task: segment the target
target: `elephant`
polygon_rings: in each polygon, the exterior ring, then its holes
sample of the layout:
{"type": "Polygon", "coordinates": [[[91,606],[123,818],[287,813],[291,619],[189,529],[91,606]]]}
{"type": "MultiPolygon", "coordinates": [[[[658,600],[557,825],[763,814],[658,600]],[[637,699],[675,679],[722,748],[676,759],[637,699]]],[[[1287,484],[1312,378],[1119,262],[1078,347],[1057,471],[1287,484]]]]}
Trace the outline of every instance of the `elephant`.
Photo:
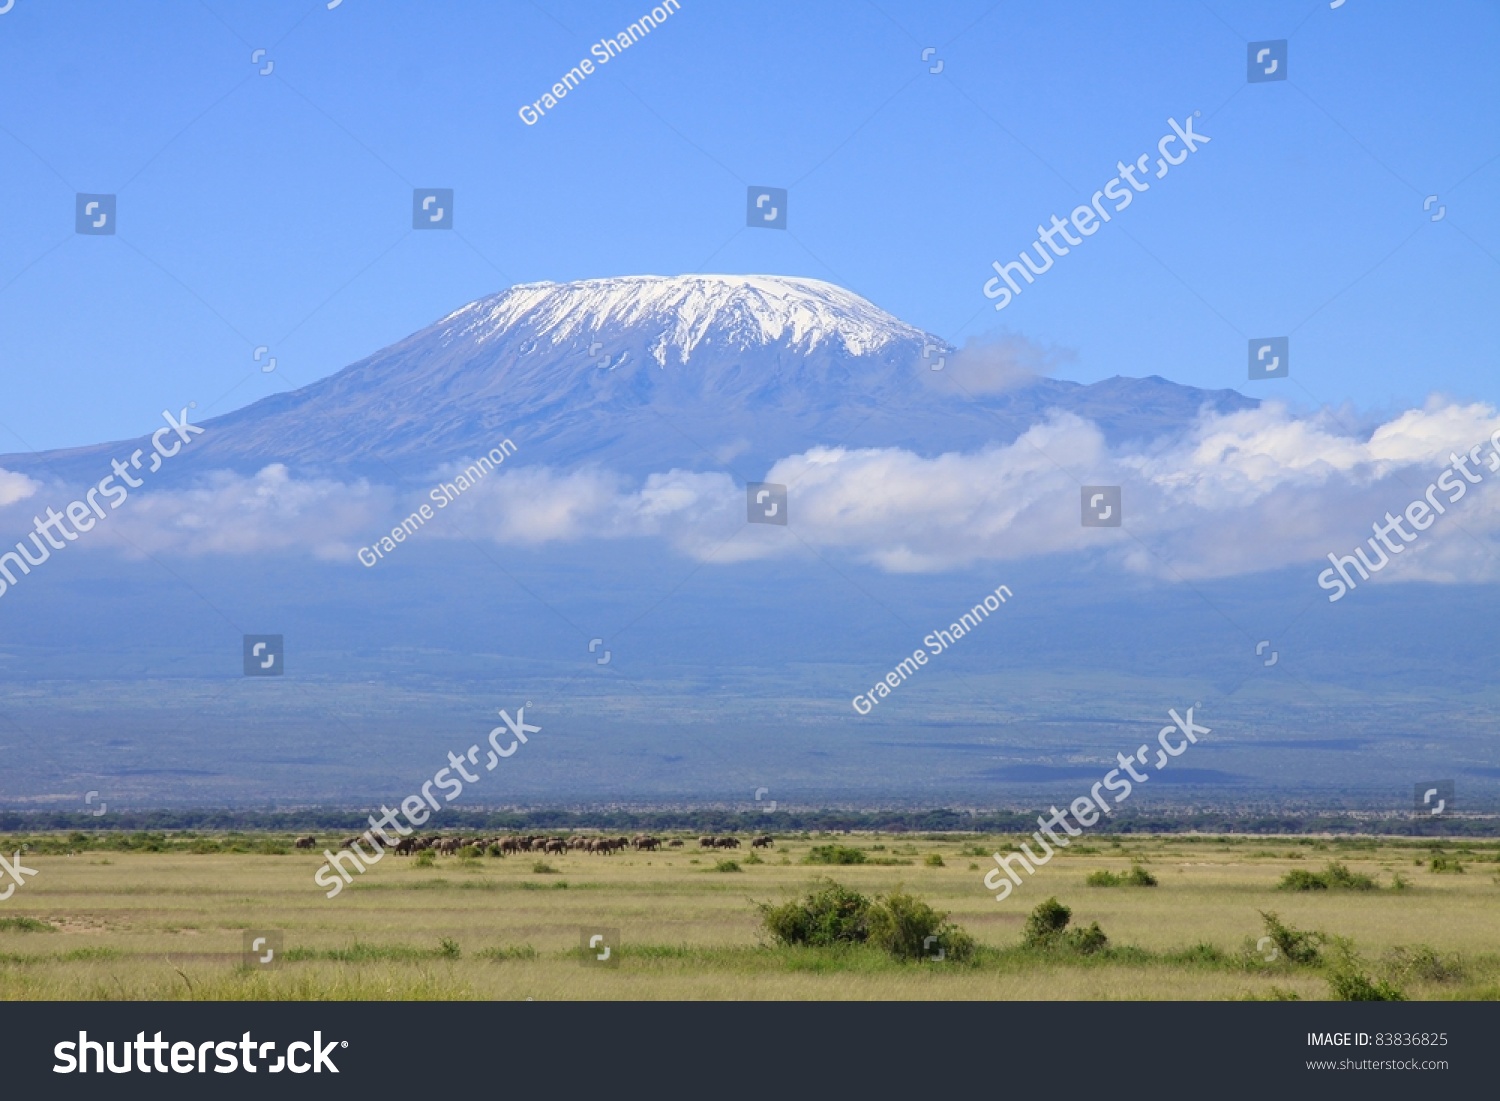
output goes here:
{"type": "Polygon", "coordinates": [[[307,836],[299,837],[295,840],[294,844],[297,849],[313,849],[316,845],[316,837],[309,835],[307,836]]]}

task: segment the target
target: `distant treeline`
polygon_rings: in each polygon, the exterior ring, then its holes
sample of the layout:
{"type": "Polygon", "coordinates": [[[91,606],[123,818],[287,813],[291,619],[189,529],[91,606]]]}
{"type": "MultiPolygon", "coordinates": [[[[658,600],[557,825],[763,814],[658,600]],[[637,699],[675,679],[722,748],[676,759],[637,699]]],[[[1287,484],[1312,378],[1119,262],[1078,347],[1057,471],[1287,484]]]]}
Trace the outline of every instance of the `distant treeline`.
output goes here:
{"type": "MultiPolygon", "coordinates": [[[[485,833],[587,830],[615,833],[684,831],[689,833],[863,831],[890,833],[1028,833],[1036,829],[1036,813],[1005,811],[974,812],[953,809],[893,810],[781,809],[772,813],[718,809],[534,809],[449,809],[434,817],[428,829],[485,833]]],[[[1195,832],[1256,835],[1333,833],[1408,836],[1500,837],[1500,817],[1476,818],[1384,815],[1206,812],[1120,815],[1094,834],[1179,834],[1195,832]]],[[[367,828],[370,809],[311,808],[290,810],[125,810],[102,816],[60,811],[0,811],[0,832],[86,831],[311,832],[355,832],[367,828]]]]}

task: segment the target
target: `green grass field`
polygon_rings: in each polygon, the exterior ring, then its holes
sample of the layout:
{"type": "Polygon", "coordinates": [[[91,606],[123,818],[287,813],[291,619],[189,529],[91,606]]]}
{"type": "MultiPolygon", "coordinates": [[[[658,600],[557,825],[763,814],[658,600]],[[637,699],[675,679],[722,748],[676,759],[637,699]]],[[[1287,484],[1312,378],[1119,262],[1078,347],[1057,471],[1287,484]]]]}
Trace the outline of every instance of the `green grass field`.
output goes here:
{"type": "Polygon", "coordinates": [[[1248,837],[1089,837],[1073,844],[999,904],[981,882],[1003,837],[783,836],[753,864],[748,850],[709,853],[695,846],[650,853],[440,857],[430,866],[391,854],[332,900],[313,881],[327,836],[315,853],[290,851],[290,836],[154,835],[148,838],[36,835],[0,838],[0,852],[27,846],[26,865],[39,871],[0,905],[0,999],[1149,999],[1330,998],[1327,967],[1294,965],[1264,945],[1261,911],[1275,911],[1288,926],[1350,939],[1359,971],[1416,999],[1500,999],[1500,843],[1248,837]],[[945,912],[981,946],[972,960],[900,962],[868,945],[816,949],[773,945],[754,903],[784,902],[825,876],[873,898],[903,888],[945,912]],[[1075,926],[1098,922],[1110,942],[1094,954],[1038,951],[1020,943],[1028,912],[1052,895],[1072,909],[1075,926]],[[246,931],[279,931],[284,941],[278,969],[257,969],[242,962],[246,931]],[[1327,889],[1277,889],[1289,871],[1321,875],[1332,861],[1376,883],[1362,890],[1337,876],[1327,889]],[[581,931],[619,930],[611,966],[601,966],[579,949],[581,931]],[[859,848],[866,862],[829,867],[804,862],[815,845],[859,848]]]}

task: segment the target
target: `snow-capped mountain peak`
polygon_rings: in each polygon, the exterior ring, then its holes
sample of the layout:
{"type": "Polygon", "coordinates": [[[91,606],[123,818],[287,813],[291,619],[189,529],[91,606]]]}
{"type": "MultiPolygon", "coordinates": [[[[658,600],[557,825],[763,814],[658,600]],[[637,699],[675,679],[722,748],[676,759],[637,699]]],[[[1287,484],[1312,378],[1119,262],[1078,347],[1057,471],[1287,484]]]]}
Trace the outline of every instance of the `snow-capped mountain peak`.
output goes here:
{"type": "Polygon", "coordinates": [[[711,345],[742,350],[773,345],[793,354],[805,354],[826,345],[855,356],[869,355],[894,343],[926,340],[925,334],[839,286],[813,279],[756,275],[685,275],[672,277],[640,275],[562,283],[544,282],[522,284],[465,306],[442,320],[443,341],[466,340],[478,343],[522,331],[542,345],[579,344],[602,334],[644,337],[657,364],[687,363],[696,348],[711,345]]]}

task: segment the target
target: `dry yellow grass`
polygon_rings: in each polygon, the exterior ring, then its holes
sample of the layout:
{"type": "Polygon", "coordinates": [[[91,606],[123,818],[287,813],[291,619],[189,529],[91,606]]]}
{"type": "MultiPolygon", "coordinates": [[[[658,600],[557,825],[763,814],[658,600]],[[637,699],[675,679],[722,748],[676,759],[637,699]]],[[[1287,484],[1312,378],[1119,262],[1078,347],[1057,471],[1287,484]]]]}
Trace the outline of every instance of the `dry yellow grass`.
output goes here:
{"type": "Polygon", "coordinates": [[[322,856],[98,852],[26,857],[39,874],[0,906],[0,998],[791,999],[1223,999],[1291,992],[1307,999],[1328,996],[1318,972],[1241,962],[1262,931],[1259,910],[1275,910],[1290,925],[1351,937],[1373,974],[1394,973],[1390,951],[1424,945],[1462,965],[1456,977],[1404,971],[1397,982],[1415,998],[1500,997],[1500,854],[1493,845],[1471,845],[1466,874],[1434,874],[1426,868],[1427,847],[1314,845],[1288,839],[1127,839],[1074,845],[998,904],[981,882],[992,861],[974,853],[972,838],[933,841],[859,835],[834,840],[911,864],[816,867],[800,862],[817,840],[781,840],[759,865],[736,852],[740,873],[711,870],[719,858],[690,848],[656,853],[548,856],[558,874],[536,874],[533,856],[468,860],[442,857],[434,868],[391,855],[332,900],[312,880],[322,856]],[[1073,909],[1076,922],[1098,921],[1115,945],[1145,950],[1101,960],[990,952],[975,966],[894,963],[869,950],[848,955],[767,946],[753,901],[784,899],[822,874],[872,896],[904,887],[931,902],[991,949],[1013,949],[1031,907],[1052,895],[1073,909]],[[1332,858],[1380,880],[1380,891],[1285,892],[1275,886],[1290,868],[1319,870],[1332,858]],[[281,931],[284,961],[278,970],[256,971],[242,966],[243,931],[281,931]],[[579,958],[581,929],[619,929],[618,967],[600,967],[579,958]],[[1146,859],[1159,887],[1086,887],[1090,871],[1128,871],[1133,858],[1146,859]],[[44,921],[56,931],[21,931],[13,917],[44,921]],[[1222,958],[1183,956],[1198,944],[1212,945],[1222,958]],[[1387,887],[1397,871],[1413,885],[1400,892],[1387,887]],[[931,852],[943,856],[942,868],[923,863],[931,852]]]}

